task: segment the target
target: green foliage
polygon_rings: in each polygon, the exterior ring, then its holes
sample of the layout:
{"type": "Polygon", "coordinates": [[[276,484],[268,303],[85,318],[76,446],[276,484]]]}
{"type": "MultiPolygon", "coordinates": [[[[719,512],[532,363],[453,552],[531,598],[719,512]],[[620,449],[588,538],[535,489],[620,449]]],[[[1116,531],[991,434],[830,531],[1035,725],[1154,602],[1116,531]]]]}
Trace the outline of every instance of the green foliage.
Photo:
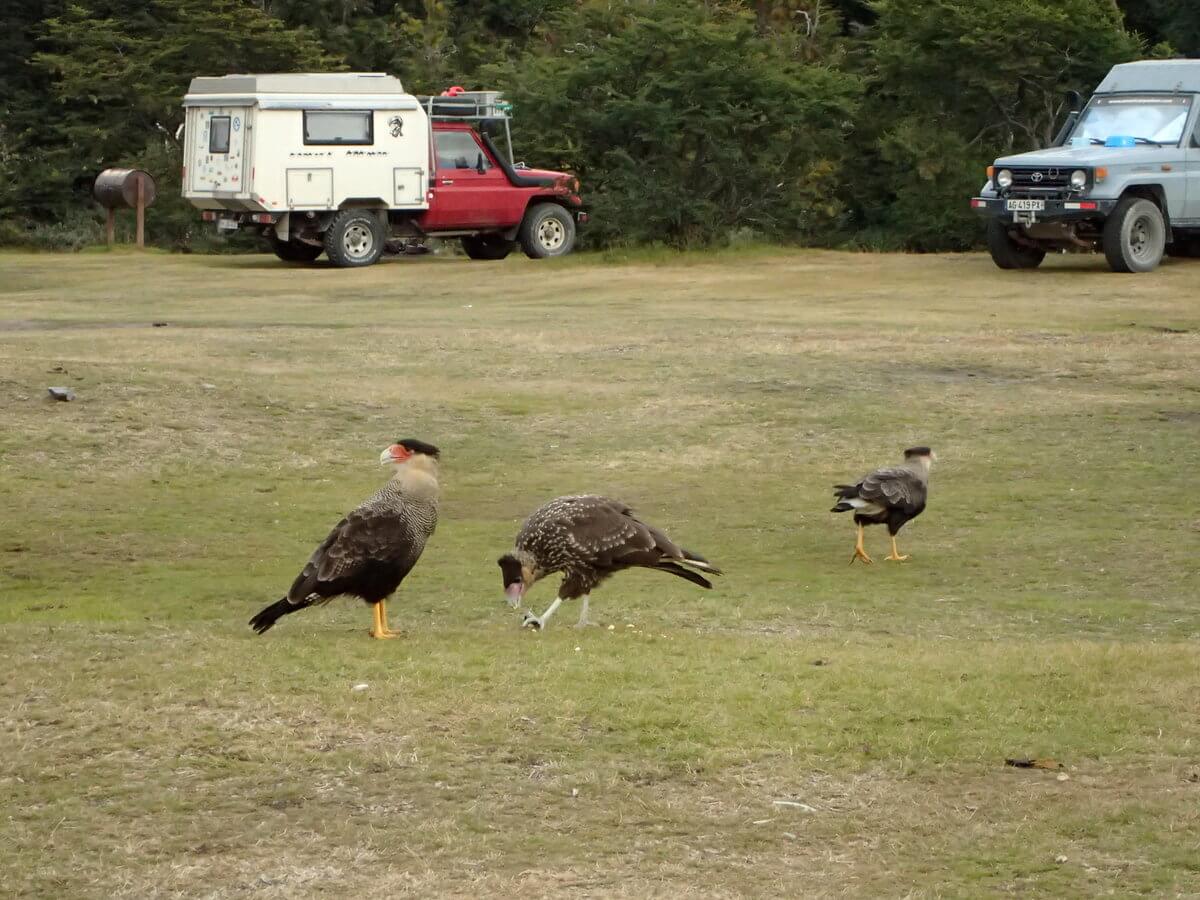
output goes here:
{"type": "Polygon", "coordinates": [[[1129,27],[1144,35],[1149,41],[1166,43],[1182,55],[1190,57],[1200,56],[1200,5],[1193,0],[1125,0],[1120,4],[1124,10],[1129,27]]]}
{"type": "Polygon", "coordinates": [[[191,77],[239,71],[350,69],[395,72],[413,92],[437,92],[451,84],[502,89],[517,101],[516,141],[526,161],[578,171],[596,222],[585,237],[594,243],[712,244],[735,234],[767,239],[933,250],[972,247],[981,231],[963,202],[979,186],[981,168],[998,154],[1045,145],[1061,122],[1063,93],[1091,89],[1111,64],[1146,52],[1200,54],[1200,6],[1187,0],[684,0],[151,0],[33,0],[8,4],[0,40],[0,215],[7,222],[0,243],[45,238],[56,247],[74,242],[49,235],[88,233],[76,225],[93,213],[86,189],[89,177],[107,165],[137,165],[154,172],[161,190],[148,222],[151,241],[178,248],[207,246],[207,232],[178,194],[180,100],[191,77]]]}
{"type": "Polygon", "coordinates": [[[174,134],[183,120],[181,99],[193,75],[256,70],[292,70],[338,66],[341,61],[325,52],[305,31],[288,27],[251,4],[232,0],[156,0],[143,6],[96,0],[70,4],[40,24],[40,47],[20,73],[26,83],[45,87],[34,109],[27,97],[17,118],[26,124],[20,133],[0,135],[0,164],[9,188],[4,211],[26,211],[34,221],[65,220],[91,209],[90,199],[72,186],[110,165],[142,166],[158,178],[160,199],[147,220],[151,238],[167,245],[186,246],[194,226],[194,215],[179,196],[180,149],[174,134]]]}
{"type": "Polygon", "coordinates": [[[1137,38],[1123,30],[1120,13],[1106,0],[880,0],[874,5],[879,19],[870,39],[870,99],[860,119],[859,148],[871,174],[866,192],[862,182],[848,185],[847,202],[855,204],[860,224],[882,228],[904,246],[919,250],[962,249],[978,241],[979,228],[964,202],[981,184],[983,168],[1000,153],[1025,151],[1050,144],[1062,119],[1065,90],[1090,91],[1114,63],[1135,59],[1142,48],[1137,38]]]}
{"type": "Polygon", "coordinates": [[[736,10],[697,10],[693,3],[629,4],[617,13],[601,3],[585,7],[578,16],[558,18],[538,48],[507,69],[493,71],[492,77],[507,88],[515,103],[521,145],[532,163],[573,168],[581,176],[595,214],[589,237],[600,244],[656,242],[677,246],[711,243],[733,229],[746,228],[779,238],[812,237],[841,213],[835,190],[841,171],[844,128],[855,112],[859,91],[858,79],[845,73],[788,59],[776,42],[756,36],[753,17],[736,10]]]}

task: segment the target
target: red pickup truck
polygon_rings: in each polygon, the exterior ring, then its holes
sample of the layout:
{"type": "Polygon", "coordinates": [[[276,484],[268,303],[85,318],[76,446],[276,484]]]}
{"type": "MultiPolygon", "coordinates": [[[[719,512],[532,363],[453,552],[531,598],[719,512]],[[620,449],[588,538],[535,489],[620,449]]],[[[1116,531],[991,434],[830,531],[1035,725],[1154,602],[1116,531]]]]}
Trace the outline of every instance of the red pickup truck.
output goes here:
{"type": "Polygon", "coordinates": [[[491,138],[486,126],[478,130],[470,122],[433,118],[434,168],[428,209],[411,220],[414,234],[441,237],[461,235],[464,252],[473,259],[503,259],[518,243],[529,258],[540,258],[564,255],[574,247],[577,222],[584,223],[588,217],[581,201],[579,179],[569,174],[514,166],[491,138]]]}
{"type": "Polygon", "coordinates": [[[468,92],[455,87],[439,96],[411,96],[393,76],[368,73],[322,73],[314,74],[201,77],[193,80],[184,102],[187,112],[183,195],[199,208],[203,219],[228,232],[244,226],[260,228],[278,257],[289,262],[313,262],[323,253],[339,268],[376,263],[390,238],[419,243],[427,238],[458,238],[470,259],[499,260],[518,246],[531,258],[559,257],[574,249],[577,225],[587,222],[577,178],[569,173],[530,169],[513,161],[509,106],[496,91],[468,92]]]}

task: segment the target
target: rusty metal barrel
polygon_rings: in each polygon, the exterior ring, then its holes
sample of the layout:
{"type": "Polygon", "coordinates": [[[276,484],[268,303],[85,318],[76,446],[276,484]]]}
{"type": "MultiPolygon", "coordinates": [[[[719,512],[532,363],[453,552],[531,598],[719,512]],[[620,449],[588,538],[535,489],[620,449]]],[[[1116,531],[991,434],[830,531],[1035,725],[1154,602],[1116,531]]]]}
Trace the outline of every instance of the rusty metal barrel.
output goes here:
{"type": "Polygon", "coordinates": [[[102,171],[96,178],[93,189],[93,196],[100,205],[110,210],[118,208],[137,208],[139,179],[142,184],[142,202],[144,207],[151,207],[156,197],[156,185],[152,176],[141,170],[121,168],[112,168],[102,171]]]}

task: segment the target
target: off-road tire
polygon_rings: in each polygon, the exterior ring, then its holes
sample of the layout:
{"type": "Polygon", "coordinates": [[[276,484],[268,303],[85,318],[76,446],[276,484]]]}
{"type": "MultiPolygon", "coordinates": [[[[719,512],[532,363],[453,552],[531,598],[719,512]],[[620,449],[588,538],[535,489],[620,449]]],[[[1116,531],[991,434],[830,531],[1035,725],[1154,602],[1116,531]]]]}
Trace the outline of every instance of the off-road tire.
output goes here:
{"type": "Polygon", "coordinates": [[[1103,251],[1110,267],[1114,272],[1127,273],[1143,273],[1151,271],[1159,265],[1166,248],[1166,225],[1161,211],[1154,202],[1140,197],[1127,197],[1120,201],[1105,223],[1103,233],[1103,251]]]}
{"type": "Polygon", "coordinates": [[[322,246],[305,243],[298,241],[282,241],[271,232],[268,236],[268,241],[274,254],[282,261],[296,263],[310,263],[316,260],[324,250],[322,246]]]}
{"type": "Polygon", "coordinates": [[[461,244],[464,252],[471,260],[502,260],[510,254],[516,245],[514,241],[506,240],[498,235],[472,235],[461,238],[461,244]]]}
{"type": "Polygon", "coordinates": [[[998,219],[990,219],[987,224],[987,246],[994,262],[1000,269],[1036,269],[1042,262],[1046,254],[1045,250],[1018,243],[1009,234],[1007,224],[998,219]]]}
{"type": "Polygon", "coordinates": [[[573,249],[576,237],[575,221],[571,213],[556,203],[539,203],[528,209],[519,229],[518,239],[524,252],[529,258],[538,259],[565,255],[573,249]]]}
{"type": "Polygon", "coordinates": [[[324,234],[324,247],[329,259],[336,267],[359,267],[373,265],[382,255],[386,241],[386,230],[373,210],[364,209],[346,209],[335,215],[324,234]]]}

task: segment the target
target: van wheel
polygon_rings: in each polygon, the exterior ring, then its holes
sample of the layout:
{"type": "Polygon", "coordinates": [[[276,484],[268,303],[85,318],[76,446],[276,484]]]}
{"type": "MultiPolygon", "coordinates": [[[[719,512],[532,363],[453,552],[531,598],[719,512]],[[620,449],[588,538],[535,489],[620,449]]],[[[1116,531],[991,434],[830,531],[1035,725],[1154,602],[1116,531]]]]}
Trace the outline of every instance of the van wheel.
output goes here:
{"type": "Polygon", "coordinates": [[[507,240],[497,235],[472,235],[461,238],[461,244],[464,252],[471,260],[501,260],[507,257],[515,246],[515,242],[507,240]]]}
{"type": "Polygon", "coordinates": [[[1131,273],[1142,273],[1151,271],[1159,265],[1165,250],[1166,228],[1162,213],[1154,202],[1138,197],[1127,197],[1120,202],[1105,223],[1103,233],[1103,250],[1110,267],[1114,272],[1131,273]]]}
{"type": "Polygon", "coordinates": [[[994,262],[1000,269],[1036,269],[1042,262],[1046,254],[1044,250],[1019,243],[1012,238],[1006,224],[998,219],[990,219],[987,224],[987,246],[994,262]]]}
{"type": "Polygon", "coordinates": [[[536,259],[560,256],[567,254],[573,249],[576,237],[575,221],[567,210],[555,203],[542,203],[531,207],[527,212],[519,230],[518,238],[523,250],[528,257],[536,259]]]}
{"type": "Polygon", "coordinates": [[[268,238],[273,253],[281,260],[288,262],[307,263],[315,261],[325,249],[321,246],[309,244],[298,241],[282,241],[271,232],[268,238]]]}
{"type": "Polygon", "coordinates": [[[378,218],[371,210],[347,209],[337,214],[330,223],[324,235],[324,248],[331,262],[337,267],[355,267],[368,266],[376,262],[383,252],[386,240],[385,230],[378,218]]]}

